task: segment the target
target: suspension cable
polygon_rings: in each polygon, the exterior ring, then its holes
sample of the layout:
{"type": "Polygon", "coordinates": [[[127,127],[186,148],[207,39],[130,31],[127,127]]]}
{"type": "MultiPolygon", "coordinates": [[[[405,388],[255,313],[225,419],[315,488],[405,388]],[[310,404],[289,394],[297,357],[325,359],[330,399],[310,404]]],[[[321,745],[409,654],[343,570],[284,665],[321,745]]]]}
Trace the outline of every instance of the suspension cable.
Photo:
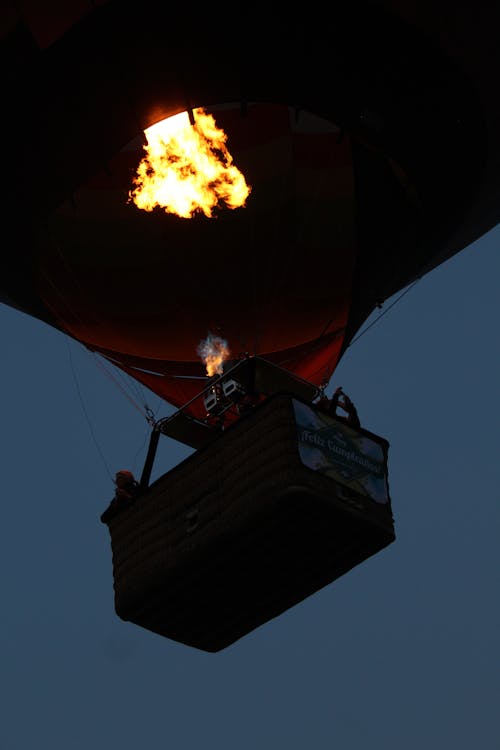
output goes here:
{"type": "Polygon", "coordinates": [[[126,390],[118,380],[105,366],[101,359],[94,353],[94,358],[97,364],[105,374],[119,389],[125,397],[133,406],[149,423],[154,422],[154,415],[151,409],[146,405],[142,408],[126,391],[126,390]]]}
{"type": "Polygon", "coordinates": [[[374,320],[362,331],[349,343],[346,349],[350,347],[354,344],[372,327],[379,322],[382,317],[395,305],[422,279],[418,278],[399,295],[382,313],[374,320]]]}
{"type": "Polygon", "coordinates": [[[77,392],[82,408],[85,417],[88,425],[91,436],[109,477],[112,481],[113,477],[100,446],[98,442],[91,423],[83,398],[74,365],[71,349],[67,338],[65,336],[65,340],[68,352],[70,365],[77,392]]]}

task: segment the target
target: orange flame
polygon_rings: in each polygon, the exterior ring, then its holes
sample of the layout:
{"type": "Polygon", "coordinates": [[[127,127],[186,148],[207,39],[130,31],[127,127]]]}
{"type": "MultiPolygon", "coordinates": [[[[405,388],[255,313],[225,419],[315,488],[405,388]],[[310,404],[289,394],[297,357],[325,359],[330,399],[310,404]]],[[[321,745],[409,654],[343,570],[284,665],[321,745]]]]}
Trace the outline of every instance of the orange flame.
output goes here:
{"type": "Polygon", "coordinates": [[[213,117],[205,112],[203,108],[194,109],[195,121],[192,126],[186,111],[155,124],[145,131],[147,142],[145,149],[146,154],[140,164],[133,182],[136,187],[129,192],[129,198],[141,209],[151,211],[158,206],[169,212],[184,218],[191,218],[197,210],[209,217],[213,217],[213,209],[221,204],[233,209],[244,206],[251,189],[246,183],[244,176],[233,164],[232,157],[226,146],[227,135],[217,126],[213,117]]]}
{"type": "Polygon", "coordinates": [[[206,339],[201,341],[197,348],[197,352],[206,366],[207,375],[211,377],[215,375],[221,375],[223,372],[223,364],[230,355],[228,344],[224,339],[209,333],[206,339]]]}

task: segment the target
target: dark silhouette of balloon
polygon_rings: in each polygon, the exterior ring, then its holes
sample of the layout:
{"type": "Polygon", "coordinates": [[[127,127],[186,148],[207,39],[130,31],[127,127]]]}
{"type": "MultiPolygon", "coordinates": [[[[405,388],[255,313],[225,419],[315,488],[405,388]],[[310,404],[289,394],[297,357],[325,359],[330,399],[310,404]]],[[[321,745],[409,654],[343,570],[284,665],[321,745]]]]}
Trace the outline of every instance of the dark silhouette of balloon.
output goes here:
{"type": "MultiPolygon", "coordinates": [[[[4,235],[12,237],[5,249],[0,294],[3,301],[56,327],[100,353],[174,405],[182,405],[199,391],[205,371],[196,350],[209,331],[226,338],[233,356],[256,353],[317,384],[326,384],[347,346],[376,306],[489,229],[498,221],[498,208],[489,207],[500,178],[490,176],[498,144],[485,136],[493,115],[483,79],[486,67],[466,65],[467,50],[480,43],[470,40],[462,59],[454,59],[437,32],[437,11],[413,22],[411,7],[402,2],[334,5],[328,22],[316,11],[268,18],[230,6],[194,16],[190,9],[151,2],[146,10],[116,2],[97,3],[82,12],[80,4],[68,2],[50,12],[3,10],[4,144],[13,161],[4,178],[8,189],[3,205],[4,235]],[[164,117],[201,105],[228,134],[228,147],[253,190],[245,209],[221,210],[213,220],[201,215],[187,221],[160,211],[142,212],[127,201],[134,171],[140,159],[143,130],[164,117]]],[[[468,19],[464,11],[457,11],[455,38],[467,38],[468,19]]]]}

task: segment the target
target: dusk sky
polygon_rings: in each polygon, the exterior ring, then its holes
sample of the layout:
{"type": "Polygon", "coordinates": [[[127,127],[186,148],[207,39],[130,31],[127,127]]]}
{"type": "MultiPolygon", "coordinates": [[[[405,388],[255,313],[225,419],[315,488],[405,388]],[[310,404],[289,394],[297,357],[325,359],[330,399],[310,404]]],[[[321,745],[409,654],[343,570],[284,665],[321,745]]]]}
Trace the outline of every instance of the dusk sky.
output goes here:
{"type": "MultiPolygon", "coordinates": [[[[301,749],[378,750],[498,750],[500,739],[500,544],[500,470],[499,228],[494,230],[422,279],[350,347],[332,379],[328,392],[341,384],[357,406],[363,426],[389,440],[389,478],[397,541],[335,582],[219,653],[209,654],[166,639],[119,619],[114,611],[110,538],[99,518],[113,494],[113,473],[122,467],[141,473],[149,434],[147,422],[114,381],[106,376],[94,356],[53,328],[2,304],[0,310],[3,347],[1,444],[3,496],[0,550],[2,577],[0,750],[88,750],[153,748],[239,750],[301,749]]],[[[188,448],[163,437],[153,476],[169,470],[190,453],[188,448]]],[[[159,417],[170,413],[153,395],[143,394],[159,417]]]]}

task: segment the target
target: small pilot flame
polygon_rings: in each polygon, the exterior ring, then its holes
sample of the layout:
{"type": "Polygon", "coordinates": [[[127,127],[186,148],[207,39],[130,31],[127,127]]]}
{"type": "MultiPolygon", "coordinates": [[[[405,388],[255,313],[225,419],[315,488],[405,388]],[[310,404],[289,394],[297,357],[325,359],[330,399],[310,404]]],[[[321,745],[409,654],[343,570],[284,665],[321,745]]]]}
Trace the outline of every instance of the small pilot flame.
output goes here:
{"type": "Polygon", "coordinates": [[[218,128],[212,115],[206,113],[203,108],[193,109],[194,125],[190,122],[188,113],[184,112],[161,121],[146,130],[147,144],[144,148],[146,153],[139,166],[133,182],[135,186],[129,193],[129,202],[133,201],[138,208],[148,211],[160,206],[165,212],[175,214],[183,218],[190,218],[197,212],[202,212],[209,218],[213,216],[214,209],[223,205],[232,209],[244,206],[251,189],[246,183],[244,176],[233,163],[233,159],[226,146],[227,136],[223,130],[218,128]]]}
{"type": "Polygon", "coordinates": [[[197,352],[206,366],[207,375],[211,377],[215,375],[221,375],[223,372],[223,365],[230,355],[230,352],[227,341],[219,337],[209,333],[206,339],[202,340],[198,346],[197,352]]]}

